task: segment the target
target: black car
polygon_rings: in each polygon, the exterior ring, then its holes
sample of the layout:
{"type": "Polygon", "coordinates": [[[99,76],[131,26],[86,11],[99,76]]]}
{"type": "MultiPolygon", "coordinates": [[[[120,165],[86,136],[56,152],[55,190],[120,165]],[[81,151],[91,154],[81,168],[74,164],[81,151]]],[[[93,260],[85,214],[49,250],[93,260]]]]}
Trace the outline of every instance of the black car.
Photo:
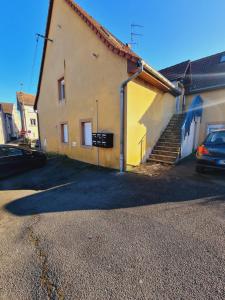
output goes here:
{"type": "Polygon", "coordinates": [[[46,155],[42,152],[28,149],[20,147],[8,145],[0,145],[0,178],[9,177],[7,176],[13,175],[20,172],[37,167],[41,167],[45,164],[47,159],[46,155]]]}
{"type": "Polygon", "coordinates": [[[225,130],[220,130],[212,132],[211,132],[207,137],[202,145],[198,147],[197,154],[196,153],[197,160],[196,172],[203,172],[207,169],[224,169],[225,171],[225,130]]]}

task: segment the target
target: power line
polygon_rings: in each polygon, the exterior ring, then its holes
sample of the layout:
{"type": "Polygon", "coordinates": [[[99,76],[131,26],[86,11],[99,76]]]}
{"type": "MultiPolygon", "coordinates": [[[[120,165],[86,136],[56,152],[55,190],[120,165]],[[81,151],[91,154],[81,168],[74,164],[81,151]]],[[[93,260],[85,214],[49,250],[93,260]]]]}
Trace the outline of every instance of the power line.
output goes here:
{"type": "Polygon", "coordinates": [[[28,90],[29,88],[29,91],[33,82],[34,72],[35,67],[37,58],[37,53],[39,40],[39,36],[37,34],[36,43],[34,54],[32,65],[31,73],[30,78],[28,90]]]}

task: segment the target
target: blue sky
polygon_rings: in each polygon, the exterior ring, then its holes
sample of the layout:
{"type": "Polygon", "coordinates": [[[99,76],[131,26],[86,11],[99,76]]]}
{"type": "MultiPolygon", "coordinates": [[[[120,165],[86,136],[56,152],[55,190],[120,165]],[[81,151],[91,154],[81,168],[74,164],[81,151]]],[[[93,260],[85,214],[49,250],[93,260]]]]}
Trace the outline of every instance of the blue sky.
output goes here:
{"type": "MultiPolygon", "coordinates": [[[[225,20],[224,16],[225,8],[225,0],[219,0],[208,1],[204,0],[129,0],[116,0],[112,1],[100,0],[78,0],[77,2],[90,14],[124,42],[130,42],[130,25],[133,23],[144,26],[136,31],[144,35],[138,39],[138,45],[133,49],[152,66],[158,69],[180,62],[187,59],[196,59],[225,50],[225,20]]],[[[23,83],[23,90],[29,93],[36,93],[43,44],[43,40],[39,42],[37,52],[37,57],[32,76],[32,67],[36,44],[35,33],[45,33],[45,28],[48,6],[48,0],[15,0],[1,2],[0,34],[1,38],[0,49],[0,101],[15,101],[15,92],[20,89],[20,84],[23,83]]]]}

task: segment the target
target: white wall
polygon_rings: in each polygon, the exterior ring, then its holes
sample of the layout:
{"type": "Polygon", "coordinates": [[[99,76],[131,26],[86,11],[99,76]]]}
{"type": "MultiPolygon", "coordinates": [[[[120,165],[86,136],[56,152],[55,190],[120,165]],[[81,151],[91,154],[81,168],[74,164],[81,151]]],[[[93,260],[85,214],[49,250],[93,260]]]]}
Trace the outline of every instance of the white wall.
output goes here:
{"type": "Polygon", "coordinates": [[[197,119],[192,121],[190,129],[190,134],[186,136],[182,142],[181,147],[181,159],[182,159],[190,155],[193,151],[197,149],[198,145],[200,128],[201,120],[202,119],[198,118],[197,119]]]}

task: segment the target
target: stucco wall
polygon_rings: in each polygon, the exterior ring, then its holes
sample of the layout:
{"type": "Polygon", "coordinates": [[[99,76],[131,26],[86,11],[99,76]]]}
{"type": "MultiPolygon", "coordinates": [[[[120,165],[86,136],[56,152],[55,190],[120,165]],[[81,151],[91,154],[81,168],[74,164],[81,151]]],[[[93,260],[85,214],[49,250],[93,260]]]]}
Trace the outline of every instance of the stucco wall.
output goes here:
{"type": "Polygon", "coordinates": [[[46,150],[66,154],[72,158],[91,163],[114,168],[119,168],[119,127],[120,129],[119,90],[120,85],[127,77],[127,67],[126,60],[114,54],[97,38],[95,33],[90,29],[78,15],[74,13],[64,1],[60,0],[54,4],[49,36],[54,42],[49,42],[46,55],[38,106],[40,125],[41,141],[46,150]],[[113,149],[99,149],[91,147],[83,147],[81,144],[81,133],[80,120],[91,120],[93,132],[102,131],[112,132],[115,136],[113,149]],[[58,80],[65,75],[66,100],[62,104],[58,99],[58,80]],[[69,143],[64,145],[61,141],[61,133],[60,124],[65,122],[68,123],[69,133],[69,143]]]}
{"type": "Polygon", "coordinates": [[[140,80],[136,80],[129,83],[127,91],[127,165],[135,166],[139,164],[141,161],[146,159],[158,140],[161,134],[167,125],[172,116],[175,112],[175,108],[176,102],[175,97],[167,93],[164,93],[140,80]]]}
{"type": "Polygon", "coordinates": [[[34,110],[32,106],[24,105],[25,123],[26,129],[28,133],[28,137],[32,140],[38,139],[39,138],[38,129],[38,125],[37,114],[34,110]],[[35,119],[36,121],[36,125],[31,125],[31,119],[35,119]]]}
{"type": "MultiPolygon", "coordinates": [[[[201,93],[200,94],[204,102],[203,103],[203,116],[200,127],[199,142],[200,143],[205,139],[207,132],[207,125],[210,124],[222,123],[225,124],[225,89],[219,89],[221,90],[217,90],[201,93]]],[[[188,106],[189,106],[196,95],[189,95],[186,97],[187,105],[188,106]]]]}
{"type": "Polygon", "coordinates": [[[6,141],[5,136],[4,122],[3,117],[2,111],[0,111],[0,144],[5,144],[6,141]]]}

